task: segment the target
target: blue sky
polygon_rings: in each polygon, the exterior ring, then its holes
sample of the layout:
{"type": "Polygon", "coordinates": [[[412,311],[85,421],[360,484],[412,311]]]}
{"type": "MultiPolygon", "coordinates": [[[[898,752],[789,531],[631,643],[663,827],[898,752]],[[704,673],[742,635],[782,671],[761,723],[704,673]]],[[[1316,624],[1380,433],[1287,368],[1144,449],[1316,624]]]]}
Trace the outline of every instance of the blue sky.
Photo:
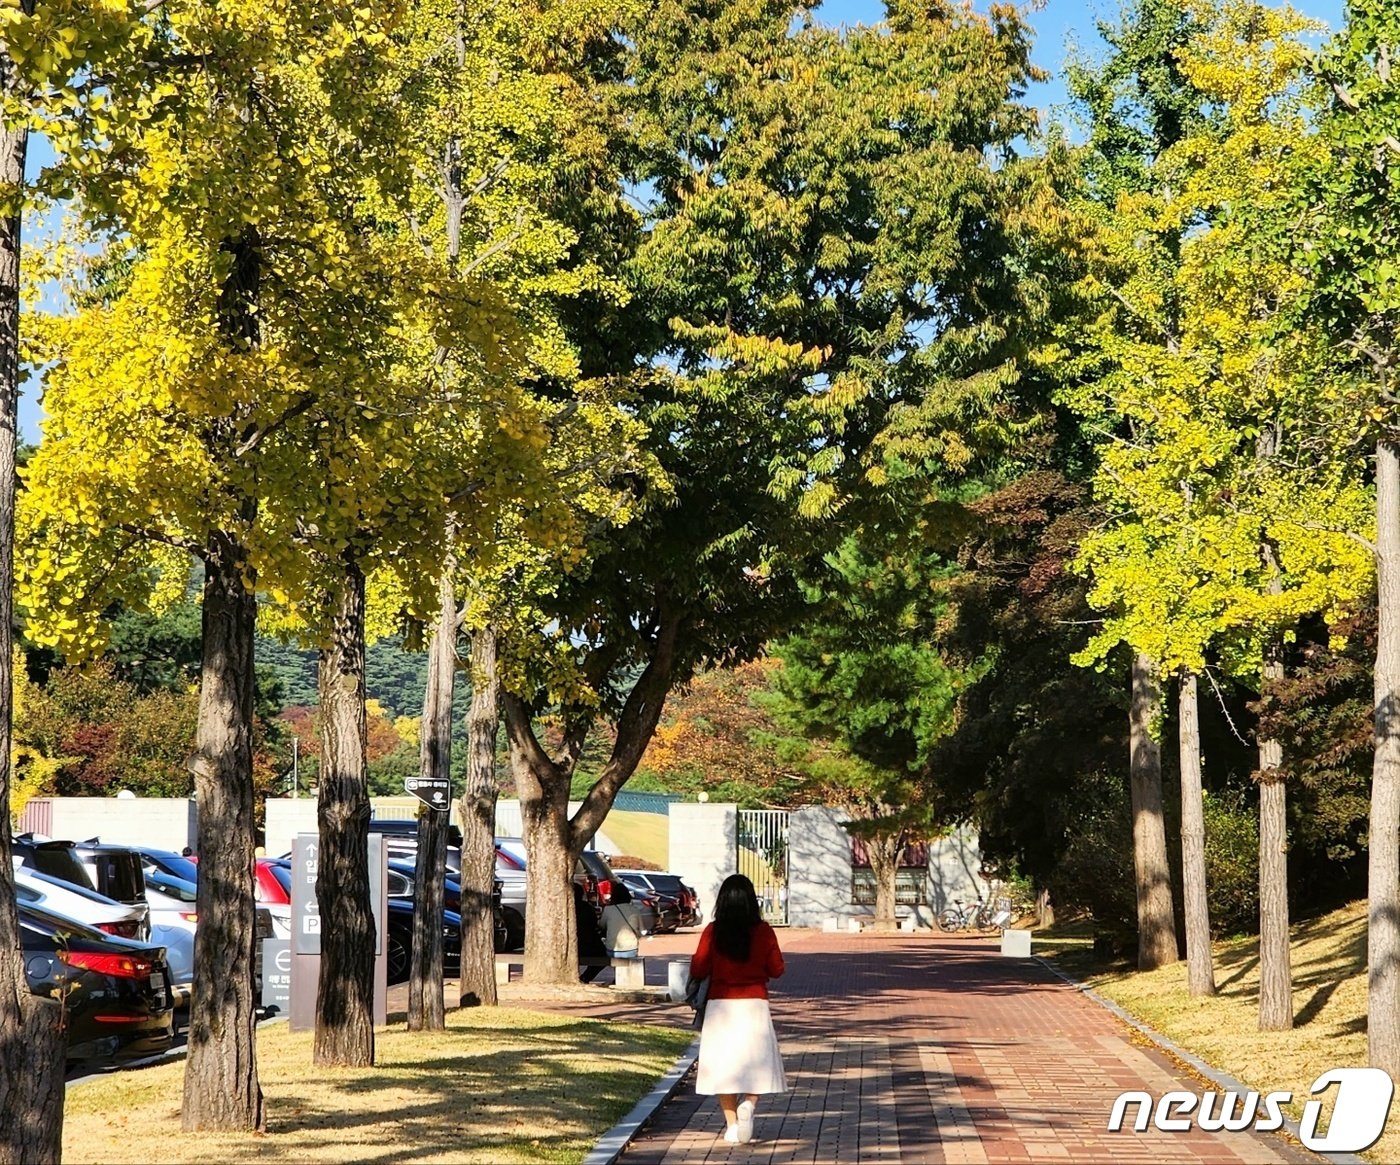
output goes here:
{"type": "MultiPolygon", "coordinates": [[[[1061,75],[1070,44],[1075,43],[1092,54],[1099,41],[1095,25],[1102,21],[1114,22],[1122,7],[1116,0],[1045,0],[1030,6],[1028,21],[1036,33],[1033,57],[1036,63],[1053,75],[1048,82],[1035,88],[1030,98],[1047,113],[1066,101],[1061,75]]],[[[881,0],[824,0],[817,12],[818,20],[833,25],[878,22],[884,11],[881,0]]],[[[1305,14],[1326,23],[1335,31],[1343,21],[1343,0],[1294,0],[1294,7],[1305,14]]],[[[985,10],[987,0],[974,0],[976,9],[985,10]]]]}
{"type": "MultiPolygon", "coordinates": [[[[1098,42],[1096,24],[1104,19],[1113,20],[1121,9],[1117,0],[1046,0],[1029,11],[1028,19],[1036,34],[1033,59],[1052,74],[1050,81],[1035,87],[1029,98],[1050,115],[1066,100],[1061,76],[1069,45],[1075,43],[1092,54],[1098,42]]],[[[882,17],[884,9],[880,0],[825,0],[816,14],[822,22],[834,25],[876,22],[882,17]]],[[[1343,0],[1295,0],[1295,6],[1305,14],[1325,22],[1335,31],[1343,20],[1343,0]]],[[[31,391],[25,393],[20,403],[20,423],[23,437],[37,442],[39,409],[31,391]]],[[[986,0],[974,0],[979,10],[986,7],[986,0]]],[[[46,152],[43,143],[38,143],[37,155],[46,152]]]]}

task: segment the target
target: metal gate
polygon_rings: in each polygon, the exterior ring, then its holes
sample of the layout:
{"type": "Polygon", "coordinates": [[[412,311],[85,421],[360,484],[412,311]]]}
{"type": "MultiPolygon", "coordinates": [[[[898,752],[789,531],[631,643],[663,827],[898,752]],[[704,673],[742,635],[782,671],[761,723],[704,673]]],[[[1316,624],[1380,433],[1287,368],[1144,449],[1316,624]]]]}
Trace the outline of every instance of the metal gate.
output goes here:
{"type": "Polygon", "coordinates": [[[781,810],[739,810],[737,814],[737,836],[738,870],[753,882],[764,918],[772,924],[785,926],[788,922],[789,852],[789,813],[781,810]]]}

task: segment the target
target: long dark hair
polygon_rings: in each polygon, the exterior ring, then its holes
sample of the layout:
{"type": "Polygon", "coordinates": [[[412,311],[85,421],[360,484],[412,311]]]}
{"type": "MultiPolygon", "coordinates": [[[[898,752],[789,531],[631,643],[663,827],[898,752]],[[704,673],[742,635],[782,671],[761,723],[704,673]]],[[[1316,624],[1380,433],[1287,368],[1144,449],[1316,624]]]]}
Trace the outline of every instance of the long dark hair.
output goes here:
{"type": "Polygon", "coordinates": [[[753,930],[761,921],[761,914],[753,884],[746,876],[736,873],[725,879],[717,895],[714,918],[714,942],[718,950],[731,959],[742,962],[749,958],[753,930]]]}

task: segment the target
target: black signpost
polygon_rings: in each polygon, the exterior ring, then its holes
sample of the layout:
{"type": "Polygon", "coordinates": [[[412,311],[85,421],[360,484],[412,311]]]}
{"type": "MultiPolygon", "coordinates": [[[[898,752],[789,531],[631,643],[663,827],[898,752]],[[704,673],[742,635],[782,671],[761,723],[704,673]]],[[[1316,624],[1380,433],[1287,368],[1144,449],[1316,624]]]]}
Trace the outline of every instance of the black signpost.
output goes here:
{"type": "Polygon", "coordinates": [[[431,809],[447,812],[451,804],[450,780],[441,778],[410,777],[405,779],[404,786],[406,792],[415,796],[431,809]]]}

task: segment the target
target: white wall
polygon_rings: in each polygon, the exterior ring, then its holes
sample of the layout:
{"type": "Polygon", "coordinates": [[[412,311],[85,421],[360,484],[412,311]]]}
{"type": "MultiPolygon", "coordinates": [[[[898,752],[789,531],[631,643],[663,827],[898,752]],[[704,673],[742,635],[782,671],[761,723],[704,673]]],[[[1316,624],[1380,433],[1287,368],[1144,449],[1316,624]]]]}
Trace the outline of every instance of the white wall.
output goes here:
{"type": "Polygon", "coordinates": [[[789,818],[789,923],[795,926],[819,927],[830,917],[844,918],[861,911],[851,906],[851,847],[849,833],[841,826],[845,816],[836,810],[827,808],[808,808],[794,811],[789,818]]]}
{"type": "Polygon", "coordinates": [[[950,834],[931,843],[929,859],[929,903],[936,913],[956,898],[967,904],[979,898],[989,901],[993,886],[979,874],[982,861],[976,832],[968,827],[961,827],[950,834]]]}
{"type": "Polygon", "coordinates": [[[720,886],[724,879],[737,870],[737,805],[673,802],[669,808],[669,871],[681,876],[682,880],[698,892],[703,922],[709,919],[720,886]]]}
{"type": "Polygon", "coordinates": [[[198,849],[196,804],[193,799],[185,798],[47,797],[51,815],[48,835],[59,840],[84,841],[97,836],[104,843],[141,846],[178,852],[187,846],[198,849]]]}
{"type": "MultiPolygon", "coordinates": [[[[790,867],[789,914],[791,925],[817,927],[833,917],[840,926],[851,917],[868,917],[873,914],[873,906],[854,906],[851,901],[852,868],[850,838],[842,823],[847,818],[839,811],[827,808],[811,808],[794,811],[790,817],[790,867]]],[[[935,914],[954,899],[969,902],[990,897],[991,887],[980,875],[981,858],[976,832],[962,827],[930,844],[927,896],[930,908],[935,914]]],[[[901,906],[896,911],[901,916],[909,913],[909,908],[901,906]]]]}

